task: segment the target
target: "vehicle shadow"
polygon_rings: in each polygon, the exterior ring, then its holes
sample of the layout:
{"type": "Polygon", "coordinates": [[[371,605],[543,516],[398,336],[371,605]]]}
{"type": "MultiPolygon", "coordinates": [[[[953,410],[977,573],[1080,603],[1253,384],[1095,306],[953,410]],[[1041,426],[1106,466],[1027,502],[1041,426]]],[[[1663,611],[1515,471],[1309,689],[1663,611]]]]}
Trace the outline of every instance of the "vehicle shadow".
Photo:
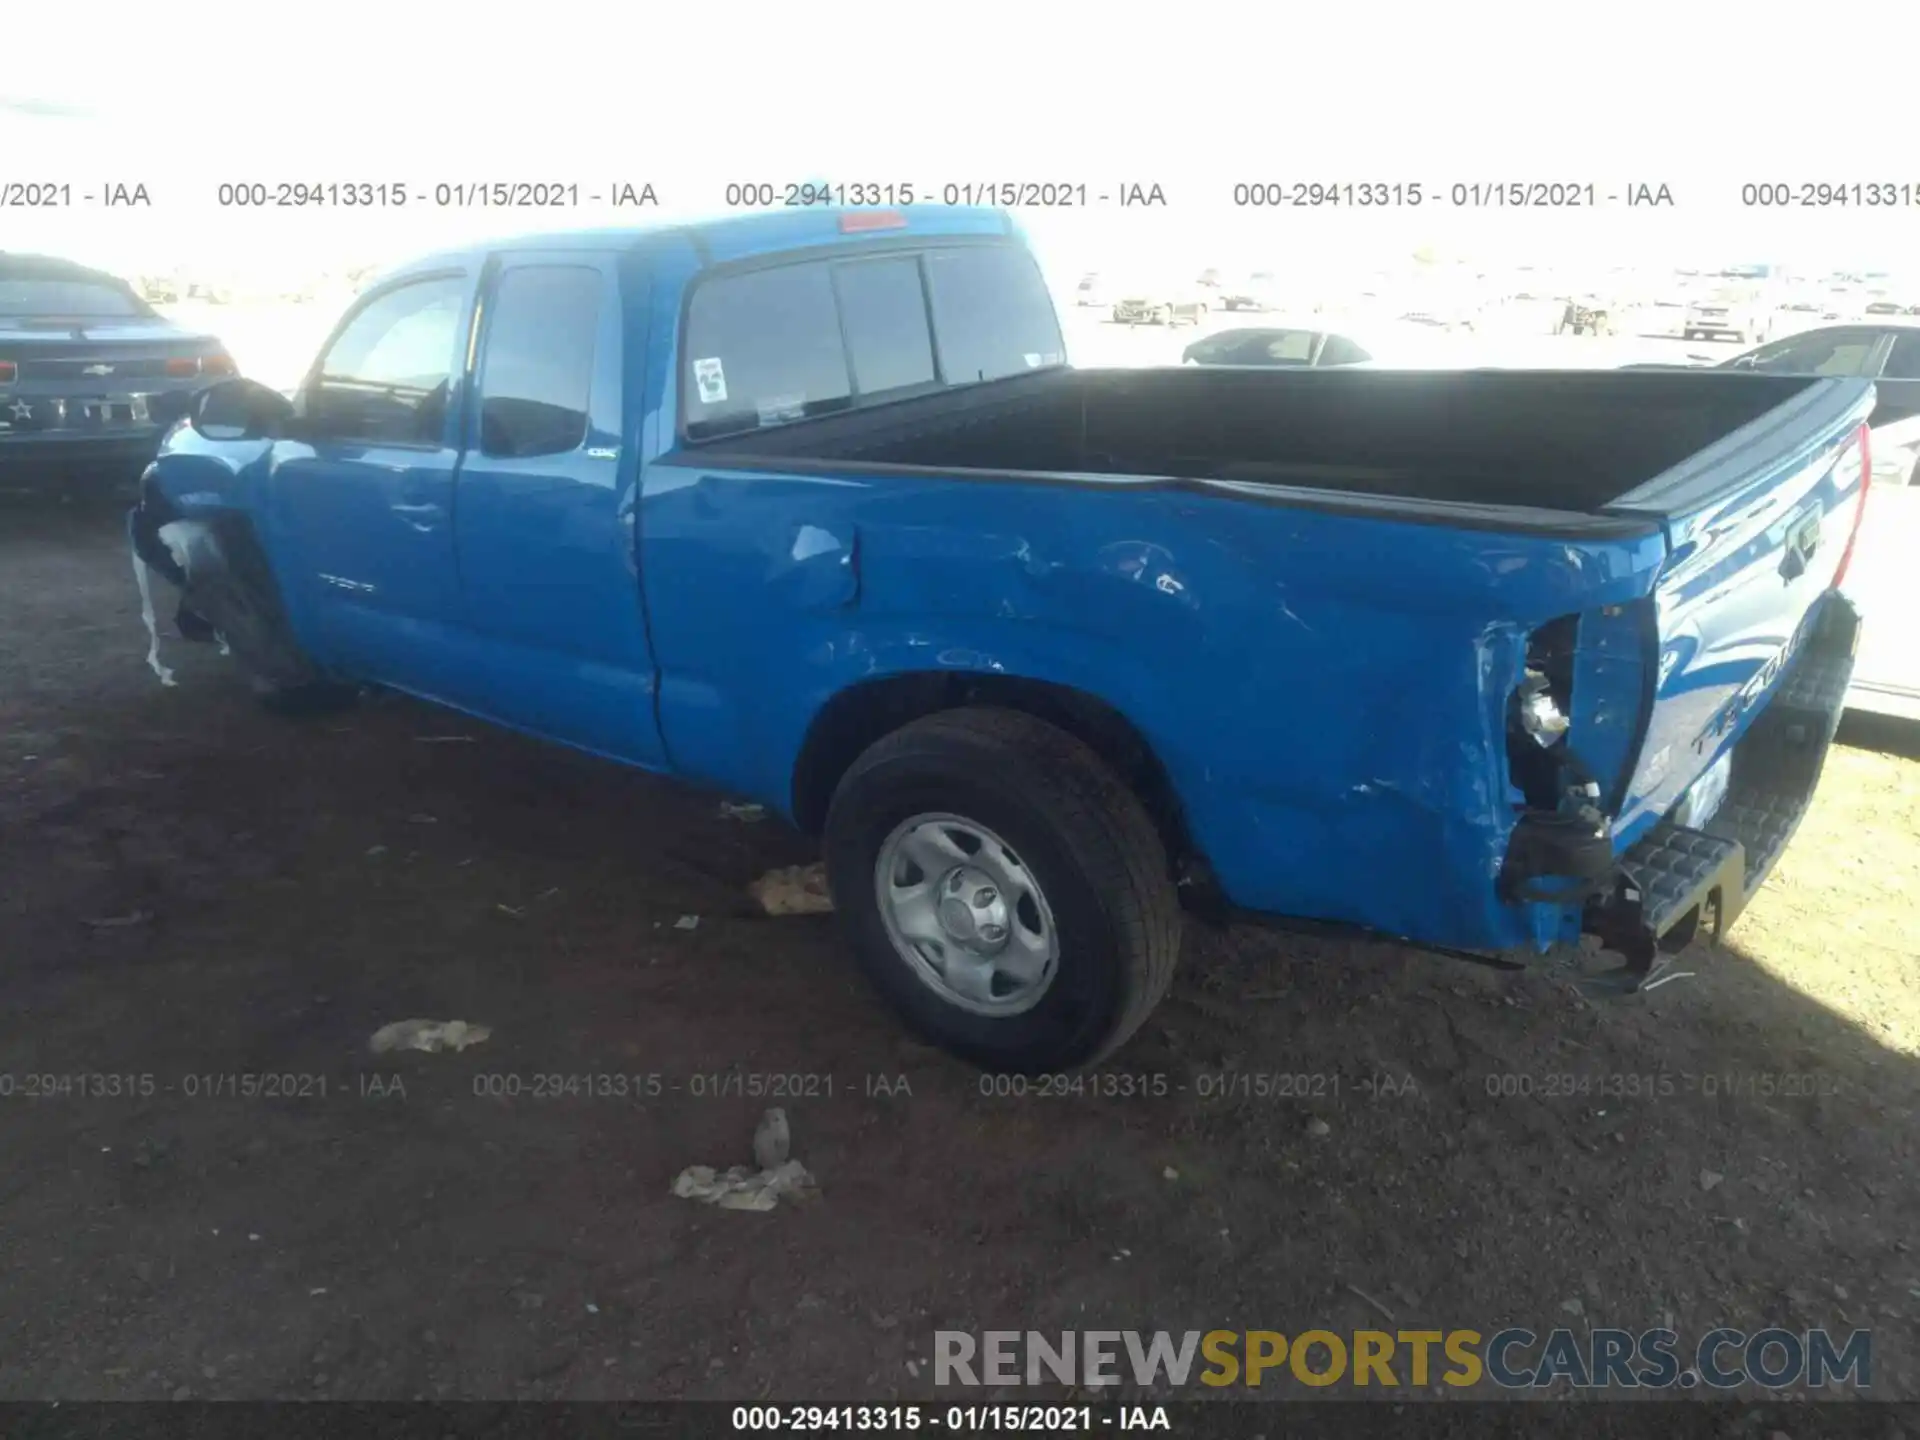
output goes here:
{"type": "Polygon", "coordinates": [[[1850,747],[1908,759],[1920,759],[1920,721],[1879,713],[1850,710],[1845,714],[1837,736],[1837,743],[1850,747]]]}

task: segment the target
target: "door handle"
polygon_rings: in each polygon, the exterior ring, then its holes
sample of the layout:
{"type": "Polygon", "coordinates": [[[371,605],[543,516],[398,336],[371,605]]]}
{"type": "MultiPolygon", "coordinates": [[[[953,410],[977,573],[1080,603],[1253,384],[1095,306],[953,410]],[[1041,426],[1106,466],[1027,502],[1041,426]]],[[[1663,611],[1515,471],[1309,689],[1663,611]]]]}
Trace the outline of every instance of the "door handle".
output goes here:
{"type": "Polygon", "coordinates": [[[1788,533],[1786,541],[1786,552],[1781,561],[1780,571],[1784,579],[1792,582],[1806,572],[1820,546],[1822,514],[1815,512],[1797,523],[1788,533]]]}

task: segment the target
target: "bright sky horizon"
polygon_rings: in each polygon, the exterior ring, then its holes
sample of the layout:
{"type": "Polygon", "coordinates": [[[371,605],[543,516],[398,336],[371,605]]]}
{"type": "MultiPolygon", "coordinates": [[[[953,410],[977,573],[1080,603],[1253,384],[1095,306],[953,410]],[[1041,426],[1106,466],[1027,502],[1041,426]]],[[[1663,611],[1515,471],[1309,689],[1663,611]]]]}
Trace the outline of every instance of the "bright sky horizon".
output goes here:
{"type": "MultiPolygon", "coordinates": [[[[440,8],[348,3],[262,23],[260,6],[207,0],[161,45],[40,68],[19,58],[73,54],[71,26],[46,13],[9,20],[8,62],[0,81],[0,180],[146,184],[150,209],[9,210],[0,241],[138,271],[179,266],[305,275],[500,234],[717,213],[728,181],[1082,181],[1094,192],[1159,184],[1167,208],[1023,212],[1041,253],[1060,268],[1206,264],[1372,268],[1424,247],[1489,263],[1575,268],[1773,263],[1808,269],[1919,269],[1920,208],[1746,208],[1743,182],[1920,184],[1903,115],[1912,86],[1861,85],[1837,44],[1824,50],[1727,4],[1627,1],[1609,7],[1607,32],[1547,7],[1500,2],[1435,12],[1383,7],[1307,17],[1190,6],[1152,23],[1114,12],[985,1],[903,23],[901,9],[856,0],[805,9],[741,0],[721,12],[650,7],[642,18],[560,0],[451,23],[440,8]],[[389,180],[427,189],[442,179],[653,183],[658,211],[445,209],[413,203],[401,210],[233,210],[217,203],[221,182],[389,180]],[[1544,211],[1452,207],[1285,210],[1235,207],[1236,182],[1418,182],[1433,190],[1515,180],[1594,183],[1601,195],[1666,185],[1674,205],[1544,211]],[[1829,99],[1810,123],[1788,99],[1828,80],[1847,99],[1844,130],[1829,99]],[[1712,73],[1753,77],[1722,92],[1669,80],[1705,53],[1712,73]],[[1160,61],[1185,36],[1201,56],[1192,65],[1160,61]]],[[[1890,56],[1916,53],[1920,7],[1863,1],[1846,10],[1846,28],[1890,56]]]]}

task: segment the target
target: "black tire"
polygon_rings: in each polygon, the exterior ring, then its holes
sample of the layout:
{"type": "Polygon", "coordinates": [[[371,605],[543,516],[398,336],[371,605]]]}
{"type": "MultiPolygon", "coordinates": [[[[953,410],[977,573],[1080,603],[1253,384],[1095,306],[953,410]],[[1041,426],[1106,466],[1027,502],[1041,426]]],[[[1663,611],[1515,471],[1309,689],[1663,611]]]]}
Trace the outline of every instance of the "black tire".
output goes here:
{"type": "Polygon", "coordinates": [[[330,713],[352,706],[358,699],[357,688],[331,680],[320,671],[295,641],[269,565],[249,532],[230,526],[220,536],[220,548],[227,564],[209,574],[193,574],[183,599],[186,605],[219,631],[261,705],[274,713],[290,716],[330,713]]]}
{"type": "Polygon", "coordinates": [[[1180,910],[1164,844],[1140,799],[1089,747],[1060,729],[1021,712],[980,707],[945,711],[918,720],[874,743],[850,768],[835,791],[824,828],[827,869],[836,911],[867,978],[911,1028],[940,1047],[988,1071],[1021,1074],[1066,1071],[1098,1063],[1137,1031],[1170,985],[1179,950],[1180,910]],[[949,1001],[920,978],[890,940],[877,895],[876,866],[886,837],[910,816],[947,812],[986,827],[1005,841],[1045,894],[1058,933],[1059,955],[1052,982],[1030,1010],[1010,1016],[981,1016],[949,1001]]]}

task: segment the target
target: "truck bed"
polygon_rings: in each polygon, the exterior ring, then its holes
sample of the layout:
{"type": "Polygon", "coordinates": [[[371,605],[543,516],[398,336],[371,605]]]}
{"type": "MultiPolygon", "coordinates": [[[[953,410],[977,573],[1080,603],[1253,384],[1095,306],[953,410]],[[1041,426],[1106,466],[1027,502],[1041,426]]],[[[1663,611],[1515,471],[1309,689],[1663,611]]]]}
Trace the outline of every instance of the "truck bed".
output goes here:
{"type": "Polygon", "coordinates": [[[1814,380],[1718,372],[1508,371],[1435,372],[1268,370],[1188,367],[1135,370],[1056,370],[707,442],[682,458],[696,463],[812,461],[846,465],[1026,474],[1108,474],[1233,481],[1473,505],[1595,512],[1799,394],[1814,380]]]}

